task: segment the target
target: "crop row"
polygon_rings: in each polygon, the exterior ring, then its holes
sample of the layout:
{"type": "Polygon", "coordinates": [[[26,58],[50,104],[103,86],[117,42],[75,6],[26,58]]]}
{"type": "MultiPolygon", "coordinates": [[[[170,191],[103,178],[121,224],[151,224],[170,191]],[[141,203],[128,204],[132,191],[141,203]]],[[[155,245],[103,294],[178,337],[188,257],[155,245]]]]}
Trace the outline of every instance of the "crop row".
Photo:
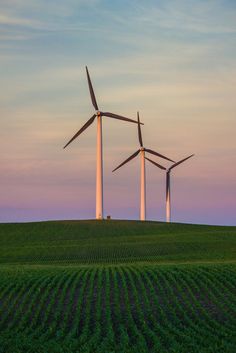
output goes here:
{"type": "Polygon", "coordinates": [[[228,353],[235,352],[236,340],[235,336],[236,318],[236,274],[235,265],[209,266],[131,266],[93,267],[70,267],[30,269],[21,272],[0,270],[0,352],[25,352],[44,353],[81,352],[85,353],[112,352],[127,353],[131,352],[190,353],[214,353],[221,352],[228,353]]]}

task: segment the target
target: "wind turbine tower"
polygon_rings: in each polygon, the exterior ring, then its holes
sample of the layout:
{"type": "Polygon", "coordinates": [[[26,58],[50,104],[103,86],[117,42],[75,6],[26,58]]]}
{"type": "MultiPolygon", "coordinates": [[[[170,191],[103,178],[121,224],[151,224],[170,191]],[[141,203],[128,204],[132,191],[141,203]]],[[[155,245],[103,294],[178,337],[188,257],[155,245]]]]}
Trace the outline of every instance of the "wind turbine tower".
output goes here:
{"type": "Polygon", "coordinates": [[[140,148],[128,158],[114,169],[113,172],[120,168],[122,166],[130,161],[134,158],[139,154],[140,154],[141,169],[140,184],[140,220],[144,221],[145,219],[146,221],[146,180],[145,159],[145,154],[146,152],[164,159],[174,162],[174,161],[155,151],[144,147],[143,144],[142,136],[140,118],[139,119],[139,114],[137,111],[138,132],[138,136],[139,140],[140,148]]]}
{"type": "Polygon", "coordinates": [[[171,191],[170,184],[171,186],[170,180],[170,176],[171,170],[177,166],[193,156],[195,155],[193,154],[173,164],[171,167],[167,168],[161,165],[146,157],[145,158],[150,162],[156,166],[161,169],[166,170],[166,222],[171,222],[171,191]]]}
{"type": "Polygon", "coordinates": [[[84,131],[94,122],[95,118],[97,118],[97,152],[96,175],[96,219],[103,219],[103,155],[102,132],[102,117],[108,117],[138,124],[136,120],[130,119],[113,113],[107,112],[103,112],[99,110],[92,84],[87,66],[86,71],[91,100],[93,105],[95,109],[95,113],[93,115],[81,128],[70,140],[64,147],[65,148],[84,131]]]}

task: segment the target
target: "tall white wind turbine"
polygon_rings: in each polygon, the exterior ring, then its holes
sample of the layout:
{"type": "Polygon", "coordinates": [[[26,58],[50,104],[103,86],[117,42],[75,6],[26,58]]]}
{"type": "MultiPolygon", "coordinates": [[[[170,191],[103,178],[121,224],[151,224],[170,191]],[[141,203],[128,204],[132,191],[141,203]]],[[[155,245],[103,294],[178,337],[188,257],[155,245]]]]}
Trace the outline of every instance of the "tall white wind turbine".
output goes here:
{"type": "Polygon", "coordinates": [[[138,136],[139,140],[140,148],[128,158],[114,169],[113,172],[120,168],[122,166],[130,161],[134,158],[140,153],[141,167],[140,190],[140,220],[144,221],[145,219],[146,221],[146,182],[145,161],[145,152],[149,153],[156,156],[163,158],[170,161],[174,162],[174,161],[155,151],[144,147],[143,144],[141,129],[140,121],[139,117],[139,113],[137,113],[138,131],[138,136]]]}
{"type": "Polygon", "coordinates": [[[102,117],[108,117],[129,122],[136,123],[137,125],[137,121],[113,113],[107,112],[103,112],[99,110],[93,88],[89,73],[87,66],[86,65],[86,70],[89,89],[92,103],[95,109],[95,113],[93,115],[81,128],[70,140],[64,147],[65,148],[75,139],[83,132],[94,122],[95,118],[97,118],[97,155],[96,176],[96,219],[103,219],[103,156],[102,133],[102,117]]]}
{"type": "Polygon", "coordinates": [[[177,166],[193,156],[195,155],[193,154],[173,164],[171,167],[167,168],[161,165],[146,157],[147,160],[156,166],[161,169],[166,170],[166,222],[171,222],[171,197],[170,192],[171,194],[170,185],[170,174],[171,170],[177,166]]]}

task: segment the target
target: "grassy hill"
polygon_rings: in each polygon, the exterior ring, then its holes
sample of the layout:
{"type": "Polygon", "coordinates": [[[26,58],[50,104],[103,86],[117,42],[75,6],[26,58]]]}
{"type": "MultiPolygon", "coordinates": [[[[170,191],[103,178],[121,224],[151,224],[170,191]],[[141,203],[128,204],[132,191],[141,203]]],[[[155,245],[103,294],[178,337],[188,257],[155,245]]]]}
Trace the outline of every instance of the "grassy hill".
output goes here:
{"type": "Polygon", "coordinates": [[[79,264],[132,263],[147,262],[158,263],[211,262],[236,261],[236,227],[207,226],[183,224],[170,224],[154,222],[122,221],[62,221],[60,222],[52,222],[9,224],[0,224],[0,263],[63,264],[79,264]]]}
{"type": "Polygon", "coordinates": [[[235,333],[236,317],[236,227],[222,227],[150,222],[120,221],[65,221],[0,225],[0,353],[161,353],[235,353],[236,341],[235,333]]]}

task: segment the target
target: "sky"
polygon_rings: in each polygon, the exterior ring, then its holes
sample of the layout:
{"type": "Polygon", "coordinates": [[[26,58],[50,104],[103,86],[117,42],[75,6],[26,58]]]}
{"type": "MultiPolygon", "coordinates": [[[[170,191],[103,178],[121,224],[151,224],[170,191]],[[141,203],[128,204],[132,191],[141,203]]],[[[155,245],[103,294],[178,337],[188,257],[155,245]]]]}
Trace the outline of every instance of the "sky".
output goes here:
{"type": "MultiPolygon", "coordinates": [[[[95,216],[96,123],[92,125],[64,151],[63,146],[94,113],[86,81],[85,64],[89,67],[91,77],[100,109],[123,115],[135,120],[137,109],[144,124],[142,129],[144,145],[177,161],[193,153],[194,157],[172,171],[172,221],[179,222],[227,225],[236,225],[236,2],[232,0],[74,0],[0,0],[0,110],[1,120],[0,139],[1,143],[0,164],[0,222],[14,222],[56,219],[89,219],[95,216]]],[[[104,203],[105,215],[121,219],[139,219],[140,162],[138,157],[115,173],[111,170],[139,148],[136,125],[104,117],[103,122],[104,161],[104,203]]],[[[165,172],[147,163],[147,219],[165,221],[165,172]]],[[[169,166],[164,160],[154,158],[156,162],[169,166]]]]}

